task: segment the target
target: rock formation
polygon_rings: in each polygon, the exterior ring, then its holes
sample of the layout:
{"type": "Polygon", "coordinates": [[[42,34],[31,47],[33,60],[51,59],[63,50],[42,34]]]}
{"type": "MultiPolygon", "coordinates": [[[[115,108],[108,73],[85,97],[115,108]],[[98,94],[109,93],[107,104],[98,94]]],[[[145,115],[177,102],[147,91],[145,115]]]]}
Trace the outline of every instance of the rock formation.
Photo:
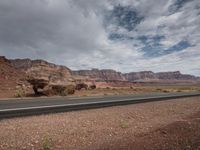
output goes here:
{"type": "MultiPolygon", "coordinates": [[[[24,72],[17,69],[12,66],[10,61],[3,56],[0,56],[0,97],[13,97],[17,92],[17,90],[23,91],[23,93],[25,93],[24,90],[27,83],[25,80],[24,72]]],[[[20,96],[20,93],[19,94],[20,96]]]]}
{"type": "Polygon", "coordinates": [[[178,71],[172,72],[163,72],[155,73],[151,71],[145,71],[141,72],[133,72],[124,74],[125,78],[129,81],[145,81],[143,82],[152,81],[158,81],[156,82],[163,81],[192,81],[199,80],[199,77],[191,76],[193,75],[182,74],[178,71]]]}
{"type": "MultiPolygon", "coordinates": [[[[54,90],[56,95],[58,92],[57,88],[58,89],[65,91],[69,85],[73,85],[75,84],[72,76],[70,71],[67,67],[55,65],[44,61],[37,60],[37,61],[32,62],[30,66],[27,68],[25,68],[26,72],[27,77],[27,81],[32,84],[34,92],[37,94],[39,93],[38,91],[39,89],[42,90],[44,89],[43,93],[50,90],[53,91],[54,90]]],[[[23,68],[24,70],[24,67],[22,67],[23,68]]],[[[52,93],[54,92],[50,92],[52,93]]],[[[72,93],[71,91],[70,93],[72,93]]]]}
{"type": "Polygon", "coordinates": [[[114,70],[108,69],[98,70],[100,69],[93,69],[91,70],[86,70],[72,71],[72,74],[75,75],[83,76],[87,76],[93,79],[100,81],[114,81],[112,80],[117,81],[117,80],[120,81],[124,81],[125,79],[125,78],[121,72],[118,72],[114,70]]]}
{"type": "Polygon", "coordinates": [[[95,85],[95,87],[93,86],[90,88],[93,89],[96,87],[96,86],[93,79],[92,81],[91,79],[84,76],[74,75],[72,75],[72,73],[70,69],[64,66],[57,65],[41,60],[20,59],[16,59],[14,60],[10,60],[12,65],[17,69],[21,70],[25,72],[26,72],[27,80],[32,86],[35,93],[36,94],[55,95],[62,95],[73,94],[77,88],[78,86],[80,91],[81,88],[88,89],[91,85],[95,85]],[[83,87],[81,86],[84,85],[83,87]]]}
{"type": "Polygon", "coordinates": [[[141,80],[156,79],[157,78],[155,74],[156,73],[154,73],[151,71],[143,71],[141,72],[135,72],[124,74],[126,80],[131,81],[137,81],[141,80]]]}
{"type": "MultiPolygon", "coordinates": [[[[41,83],[41,85],[35,85],[35,89],[38,87],[46,89],[47,87],[73,85],[76,87],[76,84],[86,84],[89,88],[92,84],[98,87],[103,87],[112,86],[116,87],[121,86],[119,87],[133,86],[139,83],[150,83],[154,82],[158,83],[181,82],[193,82],[200,81],[199,77],[197,77],[190,75],[182,74],[178,71],[172,72],[165,72],[155,73],[151,71],[133,72],[123,74],[114,70],[109,69],[105,69],[99,70],[100,69],[85,70],[71,71],[68,67],[56,65],[42,60],[19,59],[18,59],[10,60],[10,62],[14,68],[18,69],[18,70],[26,72],[27,77],[33,77],[29,80],[31,84],[36,83],[41,83]],[[44,82],[46,84],[48,82],[48,86],[44,86],[44,82]]],[[[34,91],[37,92],[37,90],[34,91]]]]}

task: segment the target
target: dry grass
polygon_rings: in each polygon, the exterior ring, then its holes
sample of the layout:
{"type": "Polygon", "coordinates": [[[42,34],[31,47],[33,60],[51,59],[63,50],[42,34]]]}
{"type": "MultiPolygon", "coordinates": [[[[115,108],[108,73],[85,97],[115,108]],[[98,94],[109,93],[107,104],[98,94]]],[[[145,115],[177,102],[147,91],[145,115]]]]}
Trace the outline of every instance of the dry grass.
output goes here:
{"type": "Polygon", "coordinates": [[[109,95],[122,95],[137,94],[150,93],[154,92],[159,93],[168,93],[185,92],[200,92],[200,86],[196,86],[190,85],[192,86],[187,85],[189,86],[149,86],[127,87],[119,88],[121,87],[113,87],[99,88],[92,90],[83,90],[77,91],[75,92],[75,96],[92,96],[109,95]]]}

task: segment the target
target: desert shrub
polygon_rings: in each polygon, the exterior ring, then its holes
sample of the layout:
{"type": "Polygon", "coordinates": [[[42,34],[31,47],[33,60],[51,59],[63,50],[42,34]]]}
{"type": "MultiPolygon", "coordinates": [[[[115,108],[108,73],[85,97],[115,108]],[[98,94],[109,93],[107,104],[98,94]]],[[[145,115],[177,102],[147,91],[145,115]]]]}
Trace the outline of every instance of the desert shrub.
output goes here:
{"type": "Polygon", "coordinates": [[[61,91],[58,95],[63,96],[67,96],[69,94],[65,91],[61,91]]]}
{"type": "Polygon", "coordinates": [[[80,83],[76,84],[75,90],[76,89],[77,90],[81,90],[83,87],[86,91],[88,89],[88,85],[84,83],[80,83]]]}
{"type": "Polygon", "coordinates": [[[42,144],[42,150],[50,150],[50,140],[47,138],[45,138],[42,144]]]}
{"type": "Polygon", "coordinates": [[[61,86],[63,85],[54,85],[53,87],[52,85],[51,94],[54,95],[67,96],[69,94],[74,94],[75,92],[75,86],[73,85],[61,86]]]}
{"type": "Polygon", "coordinates": [[[25,97],[25,95],[26,95],[24,90],[22,89],[17,89],[15,95],[15,97],[25,97]]]}
{"type": "Polygon", "coordinates": [[[163,90],[159,88],[155,89],[158,91],[162,91],[163,90]]]}
{"type": "Polygon", "coordinates": [[[182,92],[182,90],[178,90],[175,92],[182,92]]]}
{"type": "Polygon", "coordinates": [[[75,86],[73,85],[68,85],[65,90],[65,93],[70,94],[74,94],[75,92],[75,86]]]}
{"type": "Polygon", "coordinates": [[[58,85],[54,85],[55,86],[51,86],[53,87],[51,88],[59,93],[64,90],[65,90],[65,86],[58,85]]]}
{"type": "Polygon", "coordinates": [[[168,90],[163,90],[162,92],[167,93],[171,92],[168,90]]]}
{"type": "Polygon", "coordinates": [[[110,89],[110,87],[106,87],[106,89],[110,89]]]}
{"type": "Polygon", "coordinates": [[[95,85],[90,85],[90,89],[93,89],[91,90],[96,89],[96,85],[94,84],[95,85]]]}

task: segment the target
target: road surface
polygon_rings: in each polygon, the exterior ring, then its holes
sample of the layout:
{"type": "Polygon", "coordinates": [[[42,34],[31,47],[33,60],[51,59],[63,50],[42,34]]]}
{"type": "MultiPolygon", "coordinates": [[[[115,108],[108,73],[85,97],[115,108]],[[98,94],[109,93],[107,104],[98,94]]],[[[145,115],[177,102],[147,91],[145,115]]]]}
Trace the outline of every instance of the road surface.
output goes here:
{"type": "Polygon", "coordinates": [[[67,111],[78,110],[96,108],[112,106],[119,105],[124,105],[129,104],[140,103],[165,100],[178,98],[196,96],[200,96],[200,95],[199,91],[198,93],[169,93],[163,94],[155,93],[139,95],[114,96],[91,97],[78,98],[71,97],[65,97],[43,98],[39,98],[23,99],[1,100],[0,101],[0,119],[14,117],[31,115],[35,115],[49,113],[63,112],[67,111]]]}

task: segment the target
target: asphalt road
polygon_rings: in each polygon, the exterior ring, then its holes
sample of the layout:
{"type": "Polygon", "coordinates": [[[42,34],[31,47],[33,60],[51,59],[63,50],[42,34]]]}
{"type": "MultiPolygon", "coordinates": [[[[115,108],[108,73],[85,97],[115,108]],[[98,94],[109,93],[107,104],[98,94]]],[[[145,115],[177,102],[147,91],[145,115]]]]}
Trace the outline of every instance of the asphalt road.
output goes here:
{"type": "Polygon", "coordinates": [[[0,101],[0,118],[6,118],[22,116],[32,115],[61,112],[76,110],[87,109],[105,107],[117,105],[124,105],[128,104],[141,103],[155,101],[165,100],[177,98],[196,96],[200,96],[200,95],[199,91],[198,93],[170,93],[164,94],[154,93],[141,95],[137,95],[115,96],[111,96],[95,97],[73,98],[68,97],[46,98],[39,98],[23,99],[1,100],[0,101]]]}

